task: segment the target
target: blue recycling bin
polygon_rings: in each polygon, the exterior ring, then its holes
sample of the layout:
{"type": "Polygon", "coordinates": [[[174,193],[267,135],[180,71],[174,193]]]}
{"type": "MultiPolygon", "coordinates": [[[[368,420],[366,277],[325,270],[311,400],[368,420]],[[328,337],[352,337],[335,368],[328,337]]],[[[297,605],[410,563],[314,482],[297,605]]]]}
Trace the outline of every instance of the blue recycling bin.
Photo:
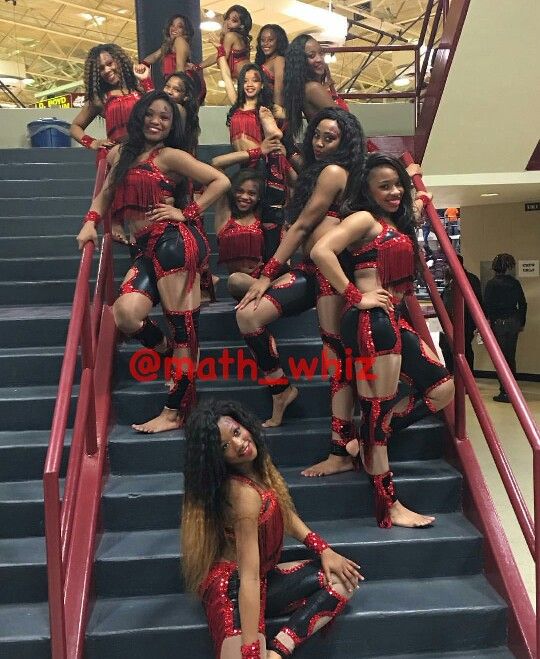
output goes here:
{"type": "Polygon", "coordinates": [[[32,147],[71,147],[71,138],[69,132],[70,124],[64,121],[53,118],[42,118],[27,124],[27,127],[32,147]]]}

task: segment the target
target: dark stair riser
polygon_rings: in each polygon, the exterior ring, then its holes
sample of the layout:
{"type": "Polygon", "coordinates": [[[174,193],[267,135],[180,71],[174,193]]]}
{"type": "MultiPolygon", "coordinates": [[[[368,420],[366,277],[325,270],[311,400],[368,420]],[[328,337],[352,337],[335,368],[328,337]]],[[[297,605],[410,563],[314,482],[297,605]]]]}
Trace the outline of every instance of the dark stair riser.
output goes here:
{"type": "Polygon", "coordinates": [[[44,148],[26,148],[6,149],[1,151],[0,155],[3,162],[11,164],[32,164],[39,167],[40,164],[47,163],[56,163],[67,164],[71,163],[82,164],[91,164],[95,166],[96,152],[81,147],[63,148],[46,147],[44,148]]]}
{"type": "MultiPolygon", "coordinates": [[[[4,392],[0,402],[0,413],[3,419],[3,430],[39,430],[50,429],[57,392],[55,388],[49,388],[40,395],[39,388],[29,390],[28,395],[24,397],[11,397],[4,392]]],[[[78,393],[77,389],[72,395],[71,410],[69,416],[68,424],[72,425],[74,407],[78,393]]]]}
{"type": "Polygon", "coordinates": [[[60,214],[60,215],[81,213],[81,219],[90,206],[91,198],[91,193],[86,195],[71,197],[64,196],[52,197],[31,197],[27,198],[7,197],[2,200],[2,216],[19,215],[47,215],[60,214]]]}
{"type": "Polygon", "coordinates": [[[64,162],[60,163],[16,163],[8,165],[0,164],[0,180],[27,180],[36,181],[48,179],[66,179],[70,178],[95,180],[96,169],[95,163],[89,162],[79,162],[67,163],[64,162]]]}
{"type": "Polygon", "coordinates": [[[81,218],[80,214],[73,215],[67,214],[62,215],[46,216],[35,217],[26,215],[22,216],[0,216],[0,236],[2,239],[15,237],[19,239],[23,237],[35,239],[36,235],[53,236],[63,236],[68,235],[72,237],[76,235],[78,229],[81,225],[81,218]]]}
{"type": "Polygon", "coordinates": [[[64,179],[34,180],[16,180],[14,176],[9,180],[0,180],[0,197],[21,197],[25,198],[40,197],[64,197],[87,196],[91,197],[94,187],[94,178],[76,178],[70,174],[68,178],[64,179]]]}

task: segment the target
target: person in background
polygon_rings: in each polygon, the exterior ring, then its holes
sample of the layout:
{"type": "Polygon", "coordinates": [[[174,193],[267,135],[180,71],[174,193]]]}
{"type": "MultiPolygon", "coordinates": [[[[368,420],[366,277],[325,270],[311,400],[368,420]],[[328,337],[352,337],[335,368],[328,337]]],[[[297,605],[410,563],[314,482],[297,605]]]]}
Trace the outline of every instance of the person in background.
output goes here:
{"type": "MultiPolygon", "coordinates": [[[[474,353],[472,347],[472,342],[476,326],[467,305],[465,305],[464,314],[465,356],[471,370],[474,371],[474,353]]],[[[441,295],[445,307],[451,319],[453,319],[453,285],[454,281],[451,269],[447,266],[446,275],[446,285],[441,295]]],[[[445,364],[450,373],[454,373],[453,353],[451,349],[447,338],[445,334],[441,333],[439,339],[439,343],[445,362],[445,364]]],[[[481,306],[482,304],[482,294],[480,281],[478,277],[464,268],[463,268],[471,286],[481,306]]],[[[463,257],[459,253],[457,257],[463,267],[463,257]]]]}
{"type": "MultiPolygon", "coordinates": [[[[507,253],[500,253],[493,259],[492,266],[495,276],[487,282],[484,294],[484,306],[486,315],[489,320],[494,334],[514,377],[516,376],[516,354],[517,342],[519,334],[524,328],[526,321],[527,304],[521,284],[514,276],[510,275],[507,271],[514,269],[516,264],[514,257],[507,253]]],[[[499,380],[500,393],[492,398],[497,402],[510,402],[501,382],[499,380]]]]}
{"type": "Polygon", "coordinates": [[[451,208],[447,208],[444,214],[444,217],[446,221],[446,231],[449,236],[458,235],[459,231],[458,223],[460,218],[459,209],[454,207],[449,207],[451,208]]]}

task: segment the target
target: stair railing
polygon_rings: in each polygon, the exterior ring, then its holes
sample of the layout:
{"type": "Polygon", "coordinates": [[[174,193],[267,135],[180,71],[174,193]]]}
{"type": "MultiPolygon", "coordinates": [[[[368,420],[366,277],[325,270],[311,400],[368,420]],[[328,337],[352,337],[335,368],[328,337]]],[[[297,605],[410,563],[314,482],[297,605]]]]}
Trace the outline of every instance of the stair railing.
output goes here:
{"type": "MultiPolygon", "coordinates": [[[[503,582],[502,588],[511,604],[514,627],[511,631],[517,644],[525,648],[528,657],[540,656],[540,618],[535,621],[534,612],[498,518],[494,511],[492,502],[466,431],[466,416],[465,393],[467,393],[536,567],[536,610],[540,612],[540,534],[535,532],[540,523],[540,432],[504,357],[461,264],[432,203],[428,203],[425,209],[434,233],[453,273],[453,324],[449,317],[431,273],[427,267],[422,254],[423,275],[434,307],[453,352],[455,368],[455,400],[445,411],[446,421],[453,436],[454,444],[470,488],[487,540],[493,549],[493,558],[503,582]],[[532,519],[524,498],[508,461],[465,356],[464,329],[464,302],[472,317],[533,452],[535,524],[532,519]]],[[[414,295],[407,298],[408,309],[415,328],[431,348],[435,349],[419,304],[414,295]]],[[[421,175],[415,175],[412,182],[417,190],[426,191],[421,175]]],[[[401,158],[406,166],[413,162],[412,156],[406,152],[401,158]]]]}
{"type": "MultiPolygon", "coordinates": [[[[110,406],[110,387],[115,331],[111,308],[114,297],[114,288],[110,220],[105,224],[93,304],[90,303],[90,278],[95,247],[91,241],[84,246],[77,278],[67,337],[43,478],[44,492],[45,530],[48,578],[52,659],[78,659],[82,654],[100,500],[110,406]],[[79,348],[81,364],[81,376],[69,457],[63,492],[60,476],[79,348]]],[[[94,197],[103,185],[106,164],[103,159],[98,167],[94,192],[94,197]]]]}

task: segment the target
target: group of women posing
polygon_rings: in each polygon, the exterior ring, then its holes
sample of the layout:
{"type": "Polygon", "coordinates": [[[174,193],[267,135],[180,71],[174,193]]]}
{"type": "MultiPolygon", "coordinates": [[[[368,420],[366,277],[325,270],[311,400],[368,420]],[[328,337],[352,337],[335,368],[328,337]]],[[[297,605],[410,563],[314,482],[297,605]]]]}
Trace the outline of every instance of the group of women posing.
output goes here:
{"type": "Polygon", "coordinates": [[[336,97],[317,41],[303,34],[290,44],[279,26],[265,26],[258,35],[256,64],[249,63],[249,13],[235,5],[225,15],[224,29],[215,56],[197,66],[191,62],[189,21],[178,15],[168,22],[163,47],[134,68],[122,51],[110,43],[90,50],[85,72],[88,101],[71,128],[74,138],[107,157],[109,172],[100,194],[94,199],[78,237],[79,246],[97,239],[96,225],[110,212],[115,238],[130,244],[132,261],[113,309],[118,330],[162,354],[190,358],[176,360],[165,406],[158,416],[133,428],[150,434],[186,426],[185,493],[182,528],[186,584],[202,595],[218,657],[283,657],[339,613],[362,578],[355,563],[338,555],[297,517],[284,482],[265,451],[260,424],[237,403],[208,403],[194,409],[198,337],[201,280],[208,271],[209,246],[202,219],[203,212],[215,203],[219,259],[227,267],[229,291],[237,298],[236,315],[239,329],[267,382],[273,410],[264,427],[280,426],[287,408],[300,393],[282,368],[276,343],[267,326],[275,320],[316,307],[323,347],[330,370],[330,452],[326,459],[302,472],[306,476],[320,476],[350,470],[361,461],[374,486],[377,524],[423,527],[435,519],[408,510],[397,497],[388,461],[387,442],[392,433],[447,405],[454,393],[451,376],[403,317],[402,299],[411,292],[418,261],[415,215],[427,198],[413,199],[409,175],[397,159],[381,153],[366,154],[362,126],[336,97]],[[195,158],[199,129],[196,110],[202,99],[201,69],[216,63],[221,69],[232,105],[228,120],[233,151],[205,164],[195,158]],[[279,564],[284,531],[290,533],[319,555],[316,560],[279,564]],[[266,646],[263,616],[293,611],[286,624],[266,646]],[[160,60],[169,72],[163,91],[149,91],[148,65],[160,60]],[[99,113],[106,118],[107,141],[95,140],[83,132],[99,113]],[[148,315],[159,301],[170,329],[167,337],[148,315]],[[359,360],[352,378],[345,367],[346,352],[359,360]],[[359,433],[352,418],[357,399],[362,413],[359,433]],[[233,164],[242,167],[230,182],[222,171],[233,164]],[[309,123],[299,146],[303,116],[309,123]],[[369,378],[362,372],[367,359],[372,366],[369,378]]]}

